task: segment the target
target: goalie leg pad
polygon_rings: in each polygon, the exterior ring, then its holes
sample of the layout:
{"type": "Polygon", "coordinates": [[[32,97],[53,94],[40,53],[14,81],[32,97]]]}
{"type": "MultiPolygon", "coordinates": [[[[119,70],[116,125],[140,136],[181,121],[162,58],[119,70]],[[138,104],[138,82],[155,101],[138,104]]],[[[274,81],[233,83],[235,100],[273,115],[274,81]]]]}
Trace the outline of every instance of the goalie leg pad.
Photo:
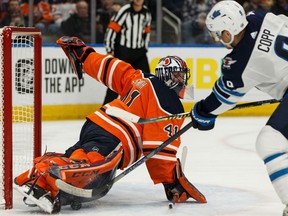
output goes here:
{"type": "Polygon", "coordinates": [[[59,190],[55,185],[55,180],[51,179],[49,176],[49,169],[51,166],[58,165],[64,165],[71,164],[71,160],[69,158],[63,157],[63,154],[57,153],[52,153],[48,152],[50,153],[45,153],[43,156],[35,158],[34,161],[34,167],[29,170],[28,170],[17,176],[14,180],[14,181],[17,185],[22,186],[26,184],[34,185],[35,184],[40,188],[49,192],[52,198],[55,198],[59,190]]]}
{"type": "Polygon", "coordinates": [[[63,154],[59,153],[49,152],[47,153],[46,153],[42,156],[38,157],[33,160],[34,165],[35,166],[30,169],[17,176],[14,180],[17,184],[21,186],[27,183],[33,182],[38,176],[43,174],[46,173],[47,169],[48,168],[56,163],[59,164],[66,164],[67,162],[68,161],[64,159],[63,154]]]}
{"type": "Polygon", "coordinates": [[[178,158],[178,162],[176,165],[174,170],[175,174],[175,182],[173,183],[163,184],[164,186],[167,198],[169,200],[176,203],[181,203],[186,201],[190,197],[194,199],[200,203],[207,203],[207,201],[204,195],[191,183],[188,180],[185,176],[182,170],[180,161],[178,158]]]}
{"type": "Polygon", "coordinates": [[[72,153],[69,158],[74,161],[81,162],[85,162],[90,164],[94,164],[96,163],[103,162],[105,159],[105,157],[99,153],[94,151],[92,151],[87,153],[83,150],[85,149],[79,148],[81,149],[78,149],[73,152],[72,153]]]}
{"type": "Polygon", "coordinates": [[[77,163],[65,166],[54,166],[50,168],[50,175],[55,179],[60,179],[74,186],[81,188],[94,188],[102,185],[112,179],[115,173],[122,158],[122,150],[120,151],[116,151],[111,153],[104,161],[98,162],[94,164],[82,163],[77,163]]]}

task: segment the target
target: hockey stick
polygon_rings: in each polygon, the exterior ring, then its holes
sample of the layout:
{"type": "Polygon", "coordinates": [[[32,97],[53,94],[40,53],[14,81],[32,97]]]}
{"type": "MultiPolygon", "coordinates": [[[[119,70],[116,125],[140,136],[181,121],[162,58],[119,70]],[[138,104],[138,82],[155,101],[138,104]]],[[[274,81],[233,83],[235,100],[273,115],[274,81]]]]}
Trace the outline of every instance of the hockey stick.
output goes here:
{"type": "MultiPolygon", "coordinates": [[[[106,113],[109,115],[121,118],[138,124],[143,124],[168,120],[185,118],[190,117],[191,117],[191,113],[190,112],[175,114],[160,117],[150,118],[141,118],[141,117],[131,113],[118,107],[110,106],[106,108],[106,113]]],[[[268,99],[270,100],[265,100],[247,103],[237,105],[233,108],[230,110],[234,110],[259,106],[276,103],[281,101],[274,99],[268,99]]]]}
{"type": "Polygon", "coordinates": [[[184,146],[182,150],[182,154],[181,161],[182,169],[184,172],[186,161],[188,151],[188,147],[186,146],[184,146]]]}
{"type": "Polygon", "coordinates": [[[93,189],[85,189],[76,187],[65,182],[60,179],[56,179],[56,186],[63,191],[72,195],[76,196],[89,198],[94,197],[100,194],[105,190],[112,187],[113,184],[118,181],[138,167],[152,157],[163,149],[175,140],[192,127],[192,121],[191,121],[179,131],[169,138],[164,142],[156,148],[151,151],[148,155],[144,156],[142,156],[139,160],[135,162],[118,175],[110,181],[107,183],[97,188],[93,189]]]}

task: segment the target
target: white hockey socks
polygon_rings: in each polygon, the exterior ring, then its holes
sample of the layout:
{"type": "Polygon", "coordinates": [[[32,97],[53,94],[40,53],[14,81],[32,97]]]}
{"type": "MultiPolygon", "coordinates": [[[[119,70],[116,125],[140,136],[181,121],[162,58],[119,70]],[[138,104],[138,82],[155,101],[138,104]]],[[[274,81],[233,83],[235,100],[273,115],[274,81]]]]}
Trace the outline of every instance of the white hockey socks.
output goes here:
{"type": "Polygon", "coordinates": [[[283,204],[288,205],[288,142],[286,138],[278,131],[269,126],[266,125],[261,131],[258,136],[256,143],[256,149],[258,154],[263,160],[266,166],[267,172],[268,170],[269,177],[276,192],[281,200],[283,204]]]}

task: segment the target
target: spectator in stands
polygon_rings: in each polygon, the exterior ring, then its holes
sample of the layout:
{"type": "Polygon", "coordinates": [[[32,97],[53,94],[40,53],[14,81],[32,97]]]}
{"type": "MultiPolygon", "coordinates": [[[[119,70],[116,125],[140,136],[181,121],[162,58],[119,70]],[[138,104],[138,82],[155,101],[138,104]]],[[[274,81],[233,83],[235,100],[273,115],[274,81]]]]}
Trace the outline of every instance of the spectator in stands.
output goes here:
{"type": "Polygon", "coordinates": [[[246,14],[250,12],[250,11],[254,11],[260,9],[261,9],[260,2],[260,0],[247,0],[249,1],[245,1],[243,4],[243,7],[245,11],[246,14]]]}
{"type": "MultiPolygon", "coordinates": [[[[120,10],[112,17],[107,29],[105,37],[105,44],[107,53],[112,55],[131,64],[135,69],[139,69],[145,72],[149,73],[150,71],[148,59],[147,55],[148,45],[150,41],[150,36],[151,14],[148,8],[144,4],[144,0],[131,0],[131,3],[122,6],[120,10]]],[[[103,105],[110,102],[119,96],[115,92],[108,88],[106,94],[103,105]]]]}
{"type": "Polygon", "coordinates": [[[120,4],[114,0],[101,0],[101,8],[97,9],[96,14],[96,43],[103,43],[104,41],[104,36],[109,23],[112,16],[121,8],[121,4],[120,4]]]}
{"type": "Polygon", "coordinates": [[[271,9],[275,3],[275,1],[273,0],[262,0],[260,4],[261,7],[265,10],[269,12],[271,11],[271,9]]]}
{"type": "Polygon", "coordinates": [[[8,9],[8,1],[10,0],[0,0],[0,20],[1,20],[6,16],[8,9]]]}
{"type": "Polygon", "coordinates": [[[275,14],[277,15],[279,14],[283,14],[287,16],[288,16],[288,4],[287,0],[276,0],[275,4],[272,7],[270,11],[275,14]]]}
{"type": "Polygon", "coordinates": [[[78,2],[80,0],[48,0],[48,3],[52,5],[54,4],[69,3],[73,3],[73,4],[78,2]]]}
{"type": "Polygon", "coordinates": [[[260,10],[269,11],[270,11],[270,10],[274,3],[273,0],[249,0],[243,3],[243,7],[246,13],[246,14],[252,11],[260,10]]]}
{"type": "Polygon", "coordinates": [[[113,8],[114,13],[118,12],[123,5],[121,2],[121,1],[118,0],[117,2],[116,0],[112,6],[112,10],[113,8]]]}
{"type": "Polygon", "coordinates": [[[89,10],[88,3],[85,1],[78,1],[76,4],[76,12],[70,15],[71,16],[61,23],[61,30],[64,35],[69,36],[75,36],[80,38],[86,43],[90,43],[91,41],[91,23],[89,15],[89,10]]]}
{"type": "Polygon", "coordinates": [[[182,22],[182,43],[185,44],[210,44],[214,43],[209,34],[205,24],[206,16],[216,2],[215,0],[185,0],[182,9],[182,13],[183,17],[182,22]]]}
{"type": "Polygon", "coordinates": [[[162,0],[162,6],[165,7],[174,14],[181,19],[182,19],[182,8],[184,4],[184,0],[162,0]]]}
{"type": "MultiPolygon", "coordinates": [[[[68,1],[64,1],[61,3],[60,4],[58,0],[57,2],[59,3],[53,3],[52,6],[52,11],[53,23],[49,25],[48,30],[48,32],[52,35],[56,36],[57,38],[61,35],[63,35],[62,31],[61,30],[61,23],[67,19],[72,14],[76,12],[76,8],[75,5],[77,4],[68,1]]],[[[54,39],[53,41],[55,41],[54,39]]]]}
{"type": "Polygon", "coordinates": [[[20,5],[20,1],[18,0],[9,0],[8,5],[8,9],[7,11],[0,22],[0,27],[9,26],[23,27],[25,26],[25,22],[24,17],[21,11],[20,5]]]}
{"type": "MultiPolygon", "coordinates": [[[[39,29],[43,34],[47,34],[48,32],[48,28],[49,24],[53,23],[53,18],[51,12],[51,5],[48,3],[44,1],[40,0],[34,0],[33,5],[33,26],[39,29]]],[[[28,26],[29,12],[29,1],[27,0],[25,0],[23,4],[21,4],[21,9],[25,19],[25,25],[28,26]]]]}
{"type": "MultiPolygon", "coordinates": [[[[182,8],[185,0],[162,0],[162,7],[164,7],[174,14],[175,15],[181,19],[182,19],[182,8]]],[[[159,0],[149,0],[148,2],[147,0],[147,5],[152,15],[152,20],[153,22],[156,21],[157,15],[157,1],[159,0]]]]}

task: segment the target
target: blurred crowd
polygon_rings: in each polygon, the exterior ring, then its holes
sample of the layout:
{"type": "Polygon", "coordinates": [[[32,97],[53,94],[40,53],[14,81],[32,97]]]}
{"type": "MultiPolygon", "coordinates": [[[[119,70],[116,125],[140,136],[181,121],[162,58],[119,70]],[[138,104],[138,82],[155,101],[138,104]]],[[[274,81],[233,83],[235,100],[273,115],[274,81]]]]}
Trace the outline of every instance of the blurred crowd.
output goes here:
{"type": "MultiPolygon", "coordinates": [[[[54,43],[56,38],[63,35],[76,36],[80,37],[88,44],[91,40],[91,15],[90,0],[34,0],[33,7],[33,21],[32,25],[40,29],[42,33],[44,43],[54,43]]],[[[166,8],[181,20],[181,44],[209,44],[213,43],[205,26],[205,20],[207,13],[218,0],[162,0],[162,6],[166,8]]],[[[29,0],[0,0],[0,27],[7,26],[15,26],[22,27],[29,26],[29,0]]],[[[96,37],[95,39],[96,43],[103,43],[107,27],[112,16],[124,5],[130,2],[130,0],[96,0],[96,10],[95,23],[96,37]]],[[[283,14],[288,15],[288,0],[239,0],[238,2],[242,4],[247,13],[253,10],[263,10],[270,11],[276,14],[283,14]]],[[[146,0],[145,3],[151,12],[152,16],[152,25],[156,23],[157,12],[157,0],[146,0]]]]}
{"type": "MultiPolygon", "coordinates": [[[[33,7],[33,22],[32,26],[36,27],[41,30],[43,37],[43,42],[51,43],[55,42],[55,39],[62,35],[77,36],[82,38],[87,44],[91,39],[91,31],[90,0],[34,0],[33,7]]],[[[0,13],[0,27],[7,26],[13,26],[24,27],[31,26],[29,23],[29,0],[0,0],[1,4],[0,13]]],[[[96,20],[96,25],[97,43],[102,43],[106,28],[113,13],[119,9],[123,4],[127,3],[127,0],[97,0],[96,20]]]]}

